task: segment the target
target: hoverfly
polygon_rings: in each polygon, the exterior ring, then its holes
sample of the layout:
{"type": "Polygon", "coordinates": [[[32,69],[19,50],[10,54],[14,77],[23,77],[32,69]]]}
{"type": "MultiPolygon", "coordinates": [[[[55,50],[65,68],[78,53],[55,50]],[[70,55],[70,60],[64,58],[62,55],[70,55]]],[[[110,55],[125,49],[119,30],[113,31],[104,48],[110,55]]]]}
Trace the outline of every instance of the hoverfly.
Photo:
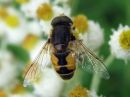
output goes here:
{"type": "Polygon", "coordinates": [[[76,69],[77,65],[75,64],[78,64],[78,66],[82,66],[84,69],[88,71],[97,73],[106,79],[110,78],[109,77],[109,74],[103,62],[90,50],[83,44],[82,40],[76,38],[74,34],[74,29],[72,20],[68,17],[64,15],[62,15],[54,18],[51,23],[53,29],[52,30],[50,35],[48,39],[42,48],[39,54],[35,60],[29,66],[26,73],[25,74],[24,80],[24,84],[27,85],[31,82],[35,80],[35,78],[39,75],[39,71],[43,65],[45,68],[46,62],[42,63],[43,60],[46,60],[45,57],[48,53],[50,56],[50,58],[52,63],[55,70],[60,76],[62,79],[67,80],[72,78],[76,69]]]}

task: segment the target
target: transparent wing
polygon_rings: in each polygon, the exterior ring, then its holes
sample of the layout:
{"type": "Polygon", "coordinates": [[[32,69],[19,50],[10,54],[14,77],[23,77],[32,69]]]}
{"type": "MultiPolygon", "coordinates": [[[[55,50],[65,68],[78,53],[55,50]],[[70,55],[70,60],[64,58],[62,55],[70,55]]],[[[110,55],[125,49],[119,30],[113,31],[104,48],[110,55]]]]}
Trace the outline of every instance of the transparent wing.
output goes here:
{"type": "Polygon", "coordinates": [[[110,76],[102,60],[97,57],[94,53],[83,44],[81,40],[75,40],[73,43],[73,45],[75,49],[73,49],[77,51],[75,51],[77,56],[78,62],[78,66],[80,66],[86,71],[93,73],[97,73],[97,74],[105,79],[109,79],[110,77],[110,76]]]}
{"type": "Polygon", "coordinates": [[[31,85],[31,83],[32,83],[39,79],[42,69],[44,69],[44,67],[48,64],[48,60],[47,59],[49,56],[49,51],[51,50],[51,46],[48,42],[48,40],[42,48],[40,52],[36,58],[32,63],[28,65],[25,71],[24,76],[24,80],[23,84],[25,87],[29,85],[31,85]]]}

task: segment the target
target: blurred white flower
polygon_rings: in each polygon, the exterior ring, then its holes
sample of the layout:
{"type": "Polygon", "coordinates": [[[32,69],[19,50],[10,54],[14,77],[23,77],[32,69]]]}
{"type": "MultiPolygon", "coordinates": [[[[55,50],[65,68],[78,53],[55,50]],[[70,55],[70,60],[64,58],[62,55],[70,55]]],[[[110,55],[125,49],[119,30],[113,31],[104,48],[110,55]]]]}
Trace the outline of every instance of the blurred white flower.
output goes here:
{"type": "Polygon", "coordinates": [[[58,76],[54,70],[54,69],[49,68],[45,68],[43,72],[43,74],[40,79],[37,83],[34,83],[34,88],[35,94],[36,94],[42,97],[58,97],[58,96],[60,93],[62,89],[63,85],[63,80],[58,76]]]}
{"type": "Polygon", "coordinates": [[[52,27],[51,26],[51,21],[42,21],[41,19],[40,23],[42,31],[47,35],[50,35],[52,27]]]}
{"type": "Polygon", "coordinates": [[[36,18],[37,16],[36,12],[38,7],[40,7],[38,6],[44,3],[50,3],[50,1],[48,0],[30,0],[30,1],[26,3],[21,5],[21,10],[25,15],[27,17],[36,18]]]}
{"type": "Polygon", "coordinates": [[[104,42],[104,35],[103,30],[99,24],[98,23],[91,20],[89,20],[88,23],[88,30],[84,33],[80,35],[82,36],[80,36],[83,40],[83,41],[86,45],[87,47],[93,50],[97,50],[99,47],[100,49],[100,47],[104,42]]]}
{"type": "Polygon", "coordinates": [[[63,7],[56,4],[50,2],[50,0],[40,0],[34,1],[36,0],[31,0],[31,1],[25,4],[23,4],[21,5],[21,9],[25,14],[27,17],[30,17],[34,19],[39,19],[40,21],[41,28],[44,33],[48,35],[49,34],[51,29],[51,24],[50,26],[51,21],[53,18],[62,14],[64,14],[68,16],[70,16],[70,7],[63,7]]]}
{"type": "Polygon", "coordinates": [[[24,19],[18,12],[17,10],[16,12],[16,9],[9,7],[8,9],[7,7],[8,15],[2,20],[1,21],[0,26],[0,30],[3,30],[1,31],[5,34],[6,40],[10,43],[19,43],[23,40],[26,35],[26,24],[24,19]]]}
{"type": "Polygon", "coordinates": [[[104,37],[103,30],[98,23],[95,22],[91,20],[88,20],[86,16],[82,14],[80,14],[74,17],[73,18],[73,26],[75,27],[75,31],[74,34],[77,38],[82,39],[85,45],[89,48],[93,50],[97,50],[103,43],[104,41],[104,37]]]}
{"type": "Polygon", "coordinates": [[[126,25],[127,26],[124,26],[120,25],[117,30],[113,30],[112,29],[113,33],[110,38],[109,44],[110,46],[111,52],[116,58],[120,59],[124,59],[125,60],[130,59],[130,27],[126,25]]]}
{"type": "Polygon", "coordinates": [[[26,35],[26,31],[24,29],[26,28],[18,28],[14,29],[6,27],[5,28],[6,38],[9,43],[13,43],[18,44],[22,42],[26,35]]]}
{"type": "Polygon", "coordinates": [[[13,56],[7,51],[0,51],[0,88],[8,88],[8,90],[10,86],[12,86],[17,75],[16,72],[17,67],[15,63],[14,64],[13,56]]]}
{"type": "Polygon", "coordinates": [[[26,31],[27,29],[27,32],[34,35],[41,36],[43,32],[42,29],[42,28],[39,22],[35,20],[31,20],[33,21],[27,21],[26,25],[28,25],[26,31]]]}
{"type": "Polygon", "coordinates": [[[42,25],[42,30],[43,30],[45,34],[49,35],[52,28],[51,26],[51,22],[54,17],[59,16],[63,14],[67,15],[65,16],[70,16],[70,7],[67,9],[56,5],[54,6],[53,4],[52,8],[53,12],[53,17],[49,20],[47,21],[43,19],[43,21],[41,18],[40,23],[41,27],[42,25]]]}

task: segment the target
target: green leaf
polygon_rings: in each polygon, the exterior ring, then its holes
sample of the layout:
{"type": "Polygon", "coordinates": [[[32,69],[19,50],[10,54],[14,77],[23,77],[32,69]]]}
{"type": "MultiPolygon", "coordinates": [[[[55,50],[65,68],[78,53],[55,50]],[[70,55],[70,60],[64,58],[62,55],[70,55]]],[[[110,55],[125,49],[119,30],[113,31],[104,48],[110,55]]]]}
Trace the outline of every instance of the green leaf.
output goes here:
{"type": "Polygon", "coordinates": [[[25,49],[18,45],[13,44],[9,44],[7,47],[7,49],[13,53],[16,57],[17,58],[22,61],[26,63],[27,61],[28,63],[29,58],[29,54],[25,49]]]}

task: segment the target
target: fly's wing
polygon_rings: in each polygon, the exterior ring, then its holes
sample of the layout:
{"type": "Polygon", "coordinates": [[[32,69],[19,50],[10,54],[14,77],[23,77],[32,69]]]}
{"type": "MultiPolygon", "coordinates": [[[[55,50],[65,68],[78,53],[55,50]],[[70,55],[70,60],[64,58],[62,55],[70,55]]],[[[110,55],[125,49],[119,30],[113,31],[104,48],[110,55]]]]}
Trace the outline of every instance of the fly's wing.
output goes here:
{"type": "Polygon", "coordinates": [[[86,71],[93,73],[97,73],[97,74],[105,79],[109,79],[110,77],[108,72],[102,60],[97,57],[94,53],[83,44],[81,40],[76,40],[74,41],[73,41],[71,45],[73,45],[73,50],[75,50],[77,56],[78,62],[78,66],[80,66],[86,71]]]}
{"type": "Polygon", "coordinates": [[[49,52],[51,49],[51,44],[48,43],[48,40],[42,48],[40,52],[36,58],[32,63],[28,65],[26,71],[25,69],[24,82],[23,84],[25,87],[29,85],[33,82],[35,81],[40,77],[41,71],[47,64],[47,60],[48,62],[47,57],[49,57],[49,52]]]}

